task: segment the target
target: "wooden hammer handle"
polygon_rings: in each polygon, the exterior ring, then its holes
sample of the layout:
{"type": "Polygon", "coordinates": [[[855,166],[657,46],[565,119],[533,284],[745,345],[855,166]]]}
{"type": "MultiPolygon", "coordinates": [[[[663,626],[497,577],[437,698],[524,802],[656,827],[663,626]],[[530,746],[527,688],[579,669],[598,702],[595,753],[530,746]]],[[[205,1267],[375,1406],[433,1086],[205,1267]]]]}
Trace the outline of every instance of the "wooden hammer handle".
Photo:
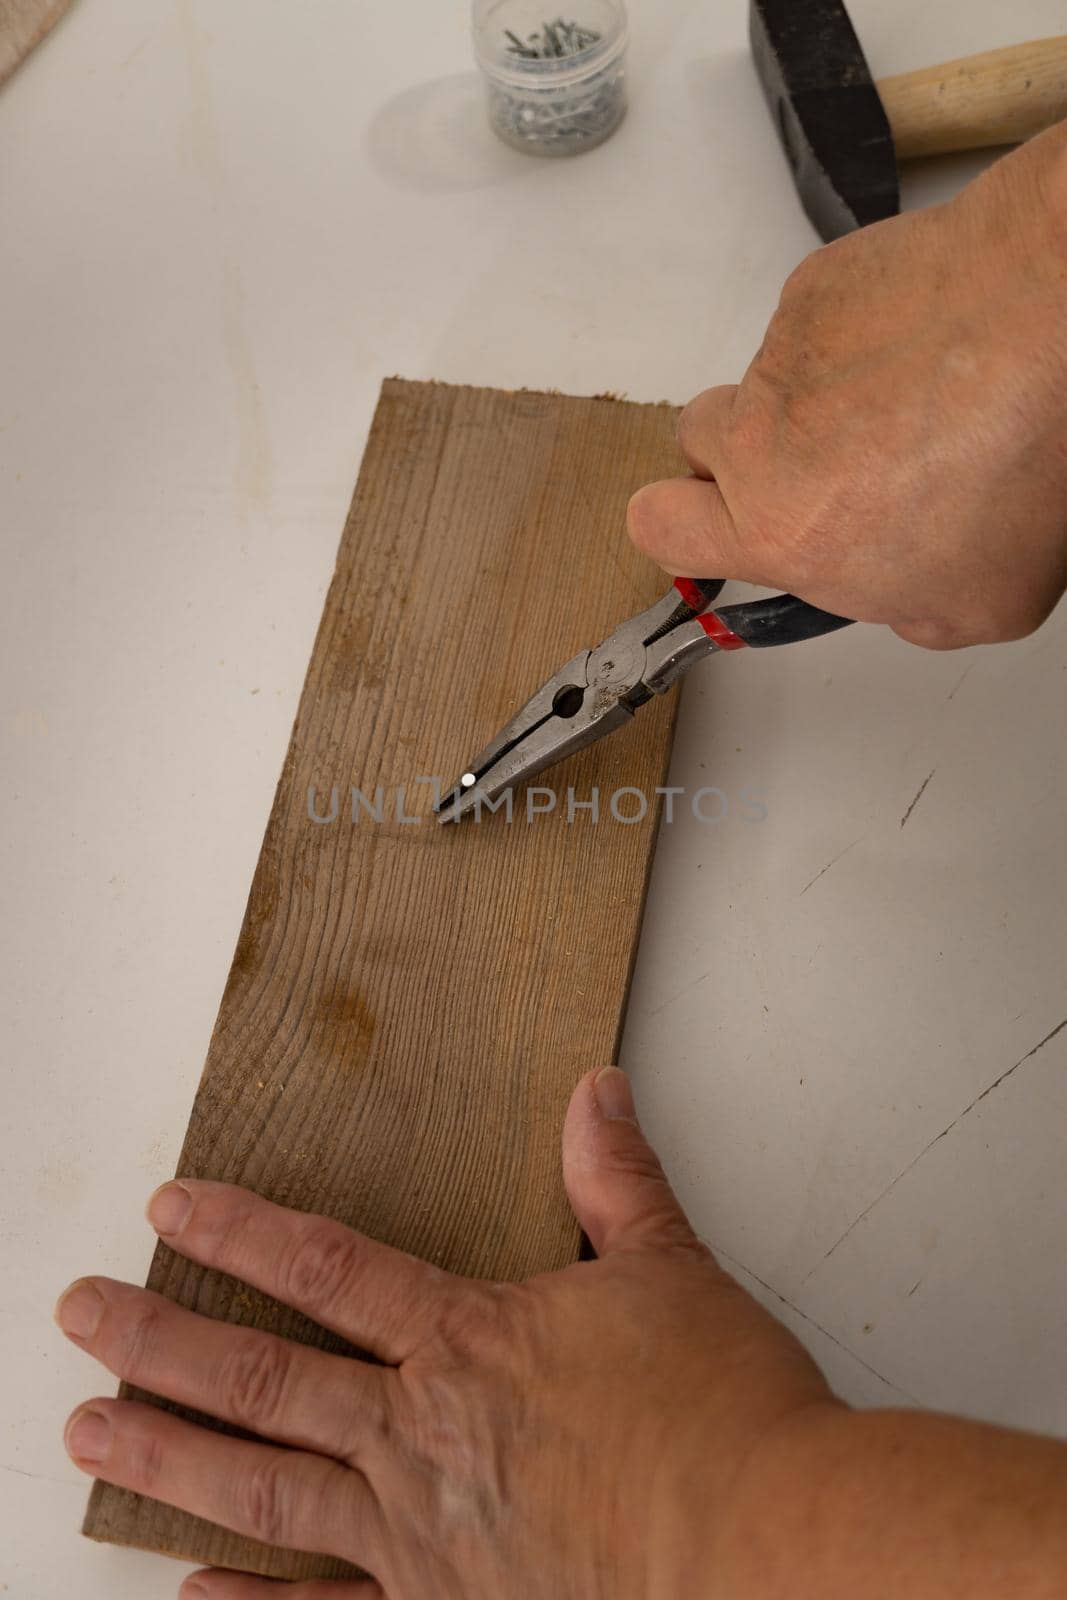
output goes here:
{"type": "Polygon", "coordinates": [[[891,127],[899,159],[1020,142],[1067,118],[1067,37],[1054,37],[952,61],[943,65],[882,79],[877,87],[891,127]]]}

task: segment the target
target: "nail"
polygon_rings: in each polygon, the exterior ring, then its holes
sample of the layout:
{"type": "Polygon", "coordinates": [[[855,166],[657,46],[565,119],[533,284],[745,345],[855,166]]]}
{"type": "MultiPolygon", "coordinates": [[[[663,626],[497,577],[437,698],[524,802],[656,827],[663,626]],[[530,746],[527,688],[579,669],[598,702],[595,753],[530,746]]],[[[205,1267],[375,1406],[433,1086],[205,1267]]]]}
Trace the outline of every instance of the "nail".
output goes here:
{"type": "Polygon", "coordinates": [[[96,1332],[104,1310],[104,1299],[89,1282],[82,1281],[71,1286],[61,1297],[55,1309],[55,1318],[62,1331],[74,1339],[89,1340],[96,1332]]]}
{"type": "Polygon", "coordinates": [[[65,1442],[69,1453],[75,1460],[91,1464],[101,1464],[106,1458],[109,1450],[112,1430],[109,1420],[100,1412],[89,1409],[78,1413],[68,1425],[65,1442]]]}
{"type": "Polygon", "coordinates": [[[186,1223],[193,1207],[193,1199],[189,1191],[179,1182],[170,1182],[159,1188],[150,1199],[147,1209],[148,1220],[160,1235],[171,1236],[178,1234],[186,1223]]]}
{"type": "Polygon", "coordinates": [[[204,1584],[194,1577],[186,1580],[183,1584],[179,1593],[179,1600],[207,1600],[209,1592],[204,1584]]]}
{"type": "Polygon", "coordinates": [[[631,1087],[627,1077],[618,1067],[610,1066],[601,1070],[594,1081],[594,1090],[601,1114],[608,1120],[635,1120],[636,1114],[631,1087]]]}

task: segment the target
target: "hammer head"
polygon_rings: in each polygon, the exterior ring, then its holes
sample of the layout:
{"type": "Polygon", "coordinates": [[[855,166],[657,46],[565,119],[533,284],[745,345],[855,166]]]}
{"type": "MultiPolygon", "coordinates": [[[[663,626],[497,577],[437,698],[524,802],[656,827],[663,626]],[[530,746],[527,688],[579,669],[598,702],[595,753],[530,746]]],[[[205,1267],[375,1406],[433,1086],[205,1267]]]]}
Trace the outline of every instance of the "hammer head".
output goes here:
{"type": "Polygon", "coordinates": [[[891,130],[856,33],[840,0],[750,0],[750,34],[754,61],[803,205],[822,238],[827,241],[899,211],[899,182],[891,130]]]}

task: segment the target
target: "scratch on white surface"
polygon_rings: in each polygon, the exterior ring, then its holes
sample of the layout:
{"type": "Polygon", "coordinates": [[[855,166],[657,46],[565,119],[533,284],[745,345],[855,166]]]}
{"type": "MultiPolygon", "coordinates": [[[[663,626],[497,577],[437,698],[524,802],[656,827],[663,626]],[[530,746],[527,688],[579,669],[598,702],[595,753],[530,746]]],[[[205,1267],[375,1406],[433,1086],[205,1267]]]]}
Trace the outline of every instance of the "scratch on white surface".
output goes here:
{"type": "Polygon", "coordinates": [[[886,1378],[849,1347],[783,1295],[772,1285],[761,1278],[744,1264],[719,1247],[709,1244],[716,1257],[740,1269],[803,1321],[828,1340],[892,1391],[916,1406],[921,1407],[923,1402],[886,1378]]]}
{"type": "Polygon", "coordinates": [[[12,1465],[0,1463],[0,1471],[10,1474],[24,1477],[33,1481],[49,1483],[71,1488],[80,1487],[81,1479],[63,1479],[18,1468],[12,1465]]]}
{"type": "Polygon", "coordinates": [[[936,768],[931,771],[923,782],[900,820],[900,828],[903,829],[936,772],[936,768]]]}
{"type": "Polygon", "coordinates": [[[845,847],[814,875],[805,885],[799,893],[798,898],[804,894],[827,872],[861,841],[862,835],[845,847]]]}
{"type": "Polygon", "coordinates": [[[1067,1017],[1026,1053],[1002,1073],[964,1108],[943,1130],[926,1144],[923,1148],[853,1221],[802,1280],[802,1287],[816,1273],[850,1235],[932,1148],[954,1130],[971,1111],[1004,1082],[1021,1066],[1033,1057],[1067,1027],[1067,1017]]]}
{"type": "Polygon", "coordinates": [[[946,697],[946,704],[953,699],[967,677],[974,668],[975,663],[972,662],[964,671],[953,688],[946,697]]]}
{"type": "Polygon", "coordinates": [[[126,71],[154,38],[155,34],[148,34],[118,63],[118,71],[126,71]]]}
{"type": "Polygon", "coordinates": [[[678,1000],[705,981],[710,975],[710,968],[690,983],[686,985],[679,991],[648,1013],[651,1018],[668,1007],[674,1005],[678,1000]]]}
{"type": "Polygon", "coordinates": [[[1005,1071],[967,1106],[943,1133],[947,1133],[977,1105],[996,1089],[1022,1065],[1033,1057],[1059,1034],[1067,1025],[1067,1017],[1047,1034],[1028,1052],[1005,1071]]]}

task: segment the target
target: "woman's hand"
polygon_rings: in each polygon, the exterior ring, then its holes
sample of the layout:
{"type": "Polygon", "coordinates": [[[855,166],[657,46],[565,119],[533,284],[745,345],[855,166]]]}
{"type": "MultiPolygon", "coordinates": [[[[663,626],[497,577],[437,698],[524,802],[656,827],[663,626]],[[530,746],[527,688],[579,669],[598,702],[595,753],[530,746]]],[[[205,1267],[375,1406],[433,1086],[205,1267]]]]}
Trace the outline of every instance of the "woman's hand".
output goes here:
{"type": "MultiPolygon", "coordinates": [[[[612,1067],[584,1078],[572,1100],[564,1135],[564,1174],[571,1202],[600,1259],[517,1285],[460,1280],[321,1218],[284,1210],[235,1187],[208,1182],[168,1183],[150,1201],[149,1217],[165,1242],[192,1260],[237,1276],[311,1316],[386,1364],[347,1359],[196,1315],[144,1290],[98,1277],[79,1281],[60,1300],[57,1317],[70,1339],[123,1379],[272,1440],[257,1444],[210,1431],[148,1405],[102,1398],[79,1408],[66,1427],[67,1450],[83,1470],[273,1544],[337,1555],[375,1575],[368,1583],[297,1585],[282,1591],[291,1600],[525,1600],[675,1600],[738,1594],[729,1574],[748,1559],[747,1530],[763,1471],[820,1419],[845,1414],[800,1346],[719,1268],[692,1232],[636,1123],[627,1079],[612,1067]]],[[[217,1571],[186,1580],[181,1600],[268,1600],[280,1591],[265,1580],[217,1571]]]]}
{"type": "Polygon", "coordinates": [[[937,649],[1020,637],[1043,622],[1067,584],[1067,123],[997,162],[952,203],[870,226],[810,255],[789,279],[763,343],[741,384],[706,390],[683,412],[679,440],[696,477],[650,485],[630,502],[630,532],[637,544],[675,575],[736,578],[788,590],[833,613],[890,626],[905,639],[937,649]]]}

